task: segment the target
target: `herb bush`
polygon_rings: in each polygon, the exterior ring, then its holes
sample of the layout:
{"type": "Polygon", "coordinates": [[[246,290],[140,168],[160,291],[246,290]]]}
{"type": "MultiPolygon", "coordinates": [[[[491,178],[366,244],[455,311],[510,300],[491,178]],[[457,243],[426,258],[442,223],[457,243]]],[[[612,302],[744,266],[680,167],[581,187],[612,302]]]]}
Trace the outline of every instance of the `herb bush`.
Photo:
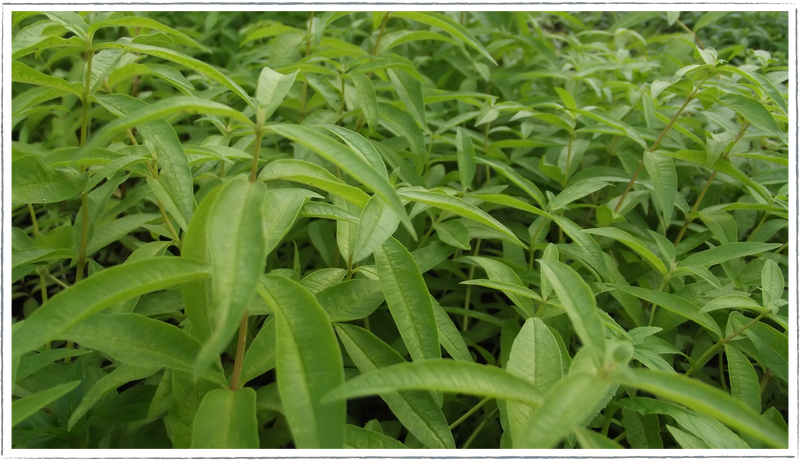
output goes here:
{"type": "Polygon", "coordinates": [[[124,13],[14,12],[12,49],[12,280],[13,446],[21,448],[787,448],[788,314],[785,282],[788,266],[787,13],[704,13],[368,12],[124,13]]]}

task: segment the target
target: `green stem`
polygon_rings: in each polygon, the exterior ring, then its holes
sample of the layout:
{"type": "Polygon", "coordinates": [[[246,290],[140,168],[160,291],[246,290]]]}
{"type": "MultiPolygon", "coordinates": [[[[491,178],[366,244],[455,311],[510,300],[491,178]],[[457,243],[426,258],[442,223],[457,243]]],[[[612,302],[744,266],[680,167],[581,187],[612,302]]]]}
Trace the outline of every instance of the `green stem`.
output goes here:
{"type": "MultiPolygon", "coordinates": [[[[686,216],[685,221],[674,243],[676,245],[681,241],[687,230],[689,225],[693,219],[693,215],[697,212],[702,201],[718,171],[714,170],[707,180],[691,211],[686,216]]],[[[734,140],[726,149],[722,157],[724,161],[749,127],[750,123],[748,122],[743,124],[734,140]]]]}
{"type": "Polygon", "coordinates": [[[246,345],[246,339],[247,333],[249,312],[246,309],[240,324],[238,337],[236,354],[230,387],[231,390],[235,391],[240,388],[240,381],[246,345]]]}
{"type": "Polygon", "coordinates": [[[254,148],[253,155],[253,160],[251,166],[250,182],[255,182],[257,178],[258,164],[259,157],[263,133],[262,128],[260,125],[256,127],[256,135],[254,148]]]}
{"type": "MultiPolygon", "coordinates": [[[[464,309],[468,311],[470,307],[471,295],[471,291],[472,285],[467,285],[465,296],[465,300],[464,309]]],[[[466,331],[468,329],[469,321],[469,316],[464,315],[462,326],[462,331],[466,331]]],[[[477,256],[479,252],[482,239],[478,239],[476,243],[475,249],[472,256],[477,256]]],[[[471,280],[473,279],[475,270],[475,265],[471,265],[469,270],[468,279],[471,280]]]]}
{"type": "Polygon", "coordinates": [[[462,447],[462,449],[467,449],[471,444],[477,436],[483,429],[491,418],[499,411],[496,407],[491,413],[487,414],[481,422],[476,428],[470,436],[462,447]]]}
{"type": "MultiPolygon", "coordinates": [[[[654,143],[648,150],[651,154],[656,149],[665,136],[669,131],[677,119],[699,90],[707,79],[711,74],[711,70],[700,83],[697,87],[694,88],[684,103],[678,110],[654,143]]],[[[614,213],[616,214],[619,210],[627,195],[628,194],[642,169],[644,157],[643,157],[636,171],[627,186],[615,208],[614,213]]]]}
{"type": "Polygon", "coordinates": [[[730,335],[719,341],[705,352],[690,368],[684,375],[688,377],[694,372],[702,366],[721,348],[728,342],[746,330],[754,324],[760,321],[768,312],[764,311],[751,321],[732,333],[730,335]]]}
{"type": "Polygon", "coordinates": [[[454,429],[466,420],[478,410],[482,407],[492,399],[491,397],[486,397],[478,403],[458,419],[449,426],[449,428],[451,431],[454,429]]]}
{"type": "Polygon", "coordinates": [[[31,203],[27,204],[29,210],[32,222],[34,235],[36,236],[39,234],[39,230],[38,223],[34,209],[31,203]]]}
{"type": "MultiPolygon", "coordinates": [[[[94,54],[93,49],[90,48],[87,52],[87,59],[86,72],[84,78],[84,91],[82,103],[81,133],[80,146],[86,146],[89,121],[89,109],[91,104],[90,99],[92,63],[94,54]]],[[[86,251],[88,239],[89,216],[88,215],[88,196],[86,192],[81,193],[81,221],[82,225],[77,266],[76,283],[83,279],[86,262],[86,251]]],[[[80,173],[85,173],[85,166],[80,166],[80,173]]],[[[70,343],[68,341],[68,348],[70,343]]]]}
{"type": "Polygon", "coordinates": [[[387,23],[391,14],[391,12],[387,12],[382,23],[377,39],[372,52],[373,55],[376,55],[379,47],[380,42],[384,33],[387,23]]]}

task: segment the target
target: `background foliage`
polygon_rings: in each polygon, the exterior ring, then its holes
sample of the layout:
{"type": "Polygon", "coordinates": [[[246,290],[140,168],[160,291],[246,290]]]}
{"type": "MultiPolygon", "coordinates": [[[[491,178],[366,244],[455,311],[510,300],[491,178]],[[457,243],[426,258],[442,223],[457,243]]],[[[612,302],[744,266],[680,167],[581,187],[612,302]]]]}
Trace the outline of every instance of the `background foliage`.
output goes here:
{"type": "Polygon", "coordinates": [[[623,13],[453,12],[230,12],[128,13],[13,13],[12,116],[13,447],[23,448],[723,448],[786,448],[788,440],[788,312],[785,282],[788,265],[787,20],[786,12],[637,12],[623,13]]]}

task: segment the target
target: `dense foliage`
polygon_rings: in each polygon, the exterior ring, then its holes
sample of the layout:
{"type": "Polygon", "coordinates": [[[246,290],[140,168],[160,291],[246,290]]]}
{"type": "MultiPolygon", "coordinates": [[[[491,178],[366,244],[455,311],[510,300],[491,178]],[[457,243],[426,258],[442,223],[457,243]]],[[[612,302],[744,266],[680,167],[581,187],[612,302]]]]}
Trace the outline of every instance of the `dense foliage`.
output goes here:
{"type": "Polygon", "coordinates": [[[126,13],[13,13],[12,278],[13,443],[17,448],[787,448],[788,313],[785,283],[788,268],[787,19],[786,13],[708,13],[368,12],[126,13]]]}

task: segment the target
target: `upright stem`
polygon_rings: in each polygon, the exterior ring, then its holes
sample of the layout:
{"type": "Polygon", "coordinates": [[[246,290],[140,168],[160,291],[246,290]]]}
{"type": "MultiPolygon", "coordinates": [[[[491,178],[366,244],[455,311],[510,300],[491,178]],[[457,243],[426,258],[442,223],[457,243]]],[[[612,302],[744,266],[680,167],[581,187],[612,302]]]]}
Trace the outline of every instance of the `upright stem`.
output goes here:
{"type": "MultiPolygon", "coordinates": [[[[710,71],[700,83],[697,87],[695,87],[682,106],[678,110],[654,143],[648,150],[651,154],[658,146],[670,129],[680,115],[702,86],[711,73],[710,71]]],[[[644,155],[637,169],[616,206],[614,211],[615,215],[619,210],[627,195],[631,189],[643,166],[644,155]]]]}
{"type": "Polygon", "coordinates": [[[240,381],[246,344],[246,339],[247,333],[249,312],[245,311],[244,315],[240,323],[236,354],[233,372],[230,387],[231,390],[235,391],[240,388],[240,381]]]}
{"type": "Polygon", "coordinates": [[[373,48],[372,54],[376,56],[379,46],[380,42],[384,33],[387,23],[391,14],[391,12],[387,12],[382,23],[380,31],[375,44],[373,48]]]}
{"type": "MultiPolygon", "coordinates": [[[[471,298],[471,289],[472,285],[467,285],[465,302],[464,309],[469,310],[471,298]]],[[[462,331],[466,331],[468,329],[469,321],[469,317],[465,314],[463,319],[462,326],[462,331]]],[[[481,239],[478,239],[476,243],[475,249],[473,253],[474,256],[477,256],[479,252],[481,243],[481,239]]],[[[473,280],[475,269],[475,265],[470,266],[468,278],[473,280]]]]}
{"type": "Polygon", "coordinates": [[[694,38],[698,45],[701,49],[705,49],[704,45],[694,32],[685,25],[682,21],[678,20],[676,22],[694,38]]]}
{"type": "MultiPolygon", "coordinates": [[[[702,201],[718,171],[714,170],[707,180],[691,211],[686,216],[685,221],[674,243],[676,245],[680,243],[686,232],[690,223],[693,219],[693,215],[697,212],[702,201]]],[[[723,154],[722,158],[724,161],[749,127],[751,123],[747,122],[742,126],[733,142],[728,146],[723,154]]]]}
{"type": "Polygon", "coordinates": [[[38,223],[34,209],[31,203],[28,203],[28,207],[32,222],[33,227],[33,231],[35,236],[39,234],[39,230],[38,223]]]}
{"type": "MultiPolygon", "coordinates": [[[[88,194],[84,191],[81,195],[81,222],[82,224],[77,267],[76,282],[82,281],[86,262],[86,252],[88,237],[89,218],[88,213],[88,194]]],[[[89,121],[89,114],[90,102],[89,98],[91,87],[91,77],[93,57],[94,53],[92,48],[87,51],[87,61],[86,72],[84,78],[84,93],[82,103],[81,136],[80,143],[81,147],[86,146],[89,121]]],[[[85,166],[80,166],[80,173],[85,173],[85,166]]]]}
{"type": "Polygon", "coordinates": [[[258,164],[259,157],[262,139],[263,133],[261,126],[256,127],[256,133],[255,144],[253,154],[253,160],[251,166],[250,182],[255,182],[257,178],[258,164]]]}
{"type": "Polygon", "coordinates": [[[764,311],[751,321],[718,342],[704,353],[684,375],[688,377],[707,362],[721,347],[759,321],[768,313],[764,311]]]}

